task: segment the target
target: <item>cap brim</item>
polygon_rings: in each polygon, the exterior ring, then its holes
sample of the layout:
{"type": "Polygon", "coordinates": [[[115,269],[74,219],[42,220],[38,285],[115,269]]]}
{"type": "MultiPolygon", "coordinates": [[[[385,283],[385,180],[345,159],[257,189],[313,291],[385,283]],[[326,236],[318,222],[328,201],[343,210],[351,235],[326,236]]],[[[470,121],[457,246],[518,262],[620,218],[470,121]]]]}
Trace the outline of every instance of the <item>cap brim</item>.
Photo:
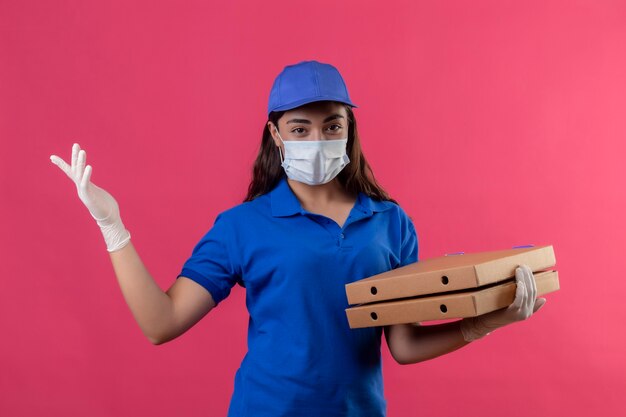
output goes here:
{"type": "Polygon", "coordinates": [[[351,102],[342,98],[335,97],[329,96],[319,96],[314,98],[308,98],[299,100],[279,106],[269,110],[270,113],[276,111],[282,111],[291,110],[298,107],[314,102],[325,101],[333,101],[342,103],[358,109],[358,106],[351,102]]]}

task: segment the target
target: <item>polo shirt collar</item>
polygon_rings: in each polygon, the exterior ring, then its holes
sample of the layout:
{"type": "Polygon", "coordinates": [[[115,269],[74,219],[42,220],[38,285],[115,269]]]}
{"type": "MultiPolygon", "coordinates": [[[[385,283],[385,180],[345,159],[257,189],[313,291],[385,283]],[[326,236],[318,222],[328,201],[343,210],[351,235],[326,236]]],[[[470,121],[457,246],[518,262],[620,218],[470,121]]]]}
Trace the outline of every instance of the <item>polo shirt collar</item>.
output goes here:
{"type": "Polygon", "coordinates": [[[302,212],[301,204],[289,186],[286,177],[282,177],[277,185],[270,193],[272,215],[275,217],[283,217],[293,215],[302,212]]]}
{"type": "Polygon", "coordinates": [[[357,201],[357,205],[366,210],[370,213],[377,212],[382,212],[391,209],[395,203],[388,201],[383,201],[375,200],[372,198],[361,192],[359,192],[358,200],[357,201]]]}
{"type": "MultiPolygon", "coordinates": [[[[304,211],[299,201],[289,186],[286,177],[282,177],[276,187],[270,193],[272,215],[275,217],[284,217],[296,214],[303,213],[304,211]]],[[[387,201],[379,201],[375,200],[360,191],[354,208],[366,215],[370,216],[375,212],[380,212],[385,211],[393,207],[394,203],[387,201]]]]}

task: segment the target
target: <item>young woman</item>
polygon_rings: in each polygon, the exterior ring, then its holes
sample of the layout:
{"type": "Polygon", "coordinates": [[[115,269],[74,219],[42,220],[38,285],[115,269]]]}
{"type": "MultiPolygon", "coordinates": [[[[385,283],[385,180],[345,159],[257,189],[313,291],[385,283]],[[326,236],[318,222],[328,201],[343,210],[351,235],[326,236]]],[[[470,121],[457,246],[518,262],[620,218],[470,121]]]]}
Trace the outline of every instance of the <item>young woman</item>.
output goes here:
{"type": "Polygon", "coordinates": [[[160,289],[142,263],[121,220],[117,203],[110,194],[90,182],[91,166],[86,165],[86,153],[75,143],[70,166],[57,156],[50,157],[77,185],[79,196],[101,228],[121,290],[144,334],[154,344],[162,344],[184,333],[224,299],[236,283],[246,287],[246,304],[249,312],[248,351],[237,374],[228,416],[385,416],[380,346],[383,332],[394,359],[402,364],[416,363],[451,352],[497,328],[530,317],[546,300],[537,298],[533,273],[526,265],[516,269],[517,294],[511,307],[476,318],[432,326],[396,325],[383,328],[349,329],[344,309],[348,307],[344,284],[418,261],[418,242],[414,225],[402,208],[378,185],[361,150],[353,106],[343,79],[335,67],[310,60],[286,67],[275,80],[270,95],[267,122],[245,202],[218,215],[212,228],[197,244],[178,277],[166,293],[160,289]]]}

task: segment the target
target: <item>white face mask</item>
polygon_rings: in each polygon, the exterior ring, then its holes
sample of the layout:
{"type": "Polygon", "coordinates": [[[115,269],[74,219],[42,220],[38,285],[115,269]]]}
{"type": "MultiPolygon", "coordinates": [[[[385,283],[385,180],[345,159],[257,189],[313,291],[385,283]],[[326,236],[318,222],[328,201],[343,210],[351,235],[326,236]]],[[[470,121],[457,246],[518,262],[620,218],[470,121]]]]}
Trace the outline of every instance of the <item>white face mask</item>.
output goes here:
{"type": "Polygon", "coordinates": [[[318,185],[327,183],[336,177],[339,173],[350,161],[346,153],[347,139],[312,141],[283,141],[279,133],[276,132],[283,143],[285,150],[284,160],[281,152],[281,156],[282,166],[290,179],[312,185],[318,185]]]}

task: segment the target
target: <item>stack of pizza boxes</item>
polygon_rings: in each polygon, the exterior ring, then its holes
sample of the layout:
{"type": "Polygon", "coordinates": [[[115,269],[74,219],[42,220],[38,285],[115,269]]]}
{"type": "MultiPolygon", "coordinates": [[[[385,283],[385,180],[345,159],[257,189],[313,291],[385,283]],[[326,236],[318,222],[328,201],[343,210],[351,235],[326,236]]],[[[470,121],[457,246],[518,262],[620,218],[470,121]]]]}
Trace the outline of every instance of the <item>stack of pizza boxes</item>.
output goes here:
{"type": "Polygon", "coordinates": [[[556,263],[553,246],[527,246],[497,251],[450,255],[424,260],[345,285],[348,303],[355,306],[345,309],[350,328],[358,328],[471,317],[507,307],[514,301],[516,288],[515,269],[521,265],[527,265],[532,269],[537,288],[537,297],[559,290],[558,274],[554,267],[556,263]]]}

